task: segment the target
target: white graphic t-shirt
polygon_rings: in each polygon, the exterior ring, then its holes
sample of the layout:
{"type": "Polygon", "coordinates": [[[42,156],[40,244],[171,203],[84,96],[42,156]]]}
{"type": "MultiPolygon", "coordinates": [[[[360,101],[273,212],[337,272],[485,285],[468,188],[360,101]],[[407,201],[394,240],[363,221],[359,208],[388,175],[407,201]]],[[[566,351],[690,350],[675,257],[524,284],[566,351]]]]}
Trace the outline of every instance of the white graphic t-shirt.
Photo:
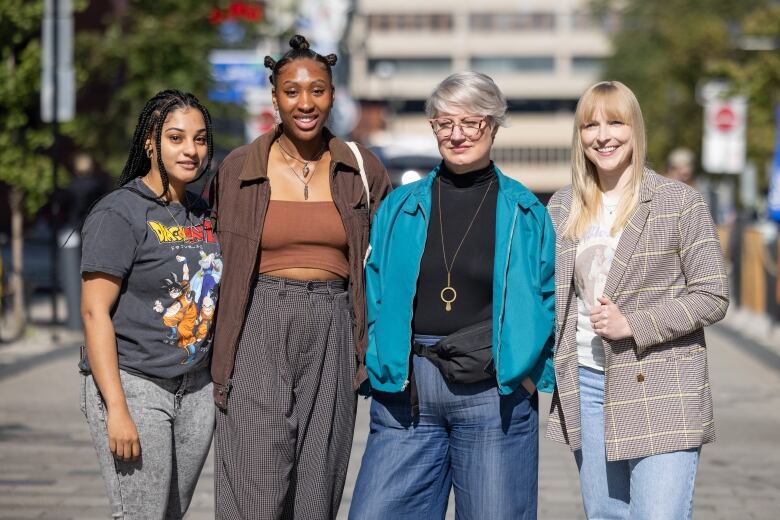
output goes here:
{"type": "Polygon", "coordinates": [[[574,278],[578,307],[578,316],[576,338],[577,339],[579,364],[591,368],[603,371],[604,365],[604,347],[601,337],[595,334],[591,325],[590,316],[592,308],[599,304],[597,298],[603,295],[611,265],[622,231],[613,236],[610,233],[616,215],[617,201],[611,201],[602,196],[602,206],[598,220],[589,226],[579,241],[575,261],[574,278]]]}

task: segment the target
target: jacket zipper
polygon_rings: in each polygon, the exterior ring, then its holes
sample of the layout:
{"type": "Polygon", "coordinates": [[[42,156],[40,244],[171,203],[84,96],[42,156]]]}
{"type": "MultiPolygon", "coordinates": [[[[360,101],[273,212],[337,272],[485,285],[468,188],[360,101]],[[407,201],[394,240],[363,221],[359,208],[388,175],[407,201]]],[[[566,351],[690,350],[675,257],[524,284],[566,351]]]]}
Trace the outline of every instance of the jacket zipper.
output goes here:
{"type": "Polygon", "coordinates": [[[501,340],[502,334],[503,319],[505,310],[505,296],[507,288],[508,278],[508,271],[510,263],[510,255],[519,208],[516,204],[515,208],[507,246],[505,263],[502,283],[501,306],[500,314],[498,318],[499,319],[498,334],[497,333],[498,340],[497,353],[495,361],[496,378],[498,385],[498,377],[502,344],[501,340]]]}
{"type": "MultiPolygon", "coordinates": [[[[419,277],[421,263],[427,241],[427,233],[426,231],[424,238],[421,253],[418,262],[417,270],[415,278],[415,282],[419,277]]],[[[405,391],[410,384],[409,373],[409,363],[406,368],[407,374],[404,383],[402,384],[401,391],[405,391]]],[[[418,206],[423,216],[423,219],[427,230],[428,224],[427,215],[418,201],[418,206]]],[[[410,336],[409,346],[407,353],[407,360],[409,360],[412,354],[412,337],[410,336]]],[[[414,304],[414,298],[416,295],[416,290],[410,303],[410,308],[413,308],[414,304]]],[[[411,321],[409,327],[410,333],[412,329],[411,321]]]]}

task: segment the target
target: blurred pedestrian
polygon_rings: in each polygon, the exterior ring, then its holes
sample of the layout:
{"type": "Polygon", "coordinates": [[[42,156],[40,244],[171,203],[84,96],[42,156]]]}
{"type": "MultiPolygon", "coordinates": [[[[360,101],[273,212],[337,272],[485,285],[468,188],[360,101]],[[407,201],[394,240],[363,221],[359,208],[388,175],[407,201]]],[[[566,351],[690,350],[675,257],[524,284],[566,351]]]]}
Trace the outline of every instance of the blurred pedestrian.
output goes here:
{"type": "Polygon", "coordinates": [[[714,425],[703,327],[722,319],[728,306],[728,284],[719,243],[708,209],[699,192],[682,183],[664,178],[645,167],[646,140],[642,113],[634,94],[620,82],[601,82],[588,89],[577,104],[573,136],[572,184],[556,192],[548,205],[557,233],[556,273],[557,343],[554,363],[557,380],[548,427],[549,438],[571,445],[579,471],[582,495],[587,518],[642,519],[682,519],[691,517],[695,475],[702,444],[714,441],[714,425]],[[608,259],[606,280],[593,273],[593,263],[608,259]]]}
{"type": "Polygon", "coordinates": [[[454,485],[456,518],[535,519],[537,514],[538,390],[550,392],[554,385],[552,362],[554,310],[554,233],[546,209],[526,187],[503,174],[489,158],[494,139],[506,116],[507,100],[490,77],[473,71],[451,74],[436,87],[425,106],[443,161],[424,179],[395,190],[381,206],[372,229],[372,250],[367,262],[368,340],[367,362],[372,398],[370,431],[350,510],[352,520],[441,518],[445,516],[450,490],[454,485]]]}
{"type": "Polygon", "coordinates": [[[111,188],[106,179],[109,176],[103,176],[95,170],[94,161],[88,154],[81,152],[74,157],[73,164],[73,176],[68,186],[64,189],[62,205],[65,210],[65,224],[69,227],[77,229],[84,220],[95,201],[111,188]]]}
{"type": "Polygon", "coordinates": [[[324,128],[334,101],[331,67],[336,63],[336,55],[318,55],[301,35],[290,39],[291,49],[278,61],[266,56],[265,64],[271,70],[272,98],[280,123],[271,131],[232,152],[223,163],[211,189],[225,261],[221,307],[216,327],[212,371],[218,408],[215,453],[216,514],[219,519],[264,518],[335,518],[340,503],[350,454],[356,406],[356,387],[365,377],[365,307],[363,261],[367,248],[370,215],[391,186],[383,165],[365,148],[351,148],[324,128]]]}
{"type": "Polygon", "coordinates": [[[695,187],[694,166],[695,155],[689,148],[679,147],[672,150],[669,154],[667,160],[667,170],[666,175],[668,178],[682,182],[690,186],[695,187]]]}
{"type": "Polygon", "coordinates": [[[148,101],[139,116],[127,162],[119,179],[119,188],[101,199],[89,214],[82,229],[82,312],[86,342],[80,365],[83,374],[81,404],[95,445],[113,517],[182,519],[188,507],[211,444],[214,426],[214,411],[208,366],[210,355],[210,329],[221,271],[218,245],[211,230],[206,202],[185,188],[209,168],[213,152],[210,117],[205,107],[191,94],[166,89],[148,101]],[[207,295],[200,295],[195,281],[211,277],[207,295]]]}

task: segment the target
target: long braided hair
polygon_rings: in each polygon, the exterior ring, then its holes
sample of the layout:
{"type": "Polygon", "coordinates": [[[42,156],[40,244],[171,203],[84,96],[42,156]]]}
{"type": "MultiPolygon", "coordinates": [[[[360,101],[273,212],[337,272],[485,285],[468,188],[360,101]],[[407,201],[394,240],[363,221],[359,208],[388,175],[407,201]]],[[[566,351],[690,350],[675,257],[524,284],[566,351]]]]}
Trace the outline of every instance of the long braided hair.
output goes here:
{"type": "Polygon", "coordinates": [[[168,203],[163,199],[169,192],[169,178],[162,159],[161,149],[162,127],[168,115],[173,111],[183,108],[194,108],[199,110],[203,116],[206,127],[207,149],[207,162],[199,175],[192,182],[196,181],[210,169],[214,149],[213,144],[212,125],[210,115],[208,111],[193,94],[176,90],[165,90],[158,93],[148,101],[139,115],[138,122],[133,135],[132,142],[128,157],[118,182],[118,186],[129,189],[143,197],[164,204],[168,203]],[[146,139],[153,139],[155,148],[157,152],[157,162],[163,186],[163,192],[159,197],[153,198],[127,185],[133,179],[146,175],[151,170],[151,160],[146,151],[146,139]]]}
{"type": "Polygon", "coordinates": [[[330,78],[332,78],[332,67],[337,63],[337,57],[334,53],[324,56],[311,49],[309,43],[303,35],[295,35],[290,39],[289,44],[291,48],[278,61],[269,56],[264,57],[264,66],[272,71],[269,77],[271,84],[276,88],[276,79],[282,68],[289,63],[295,60],[305,58],[314,60],[324,65],[330,78]]]}

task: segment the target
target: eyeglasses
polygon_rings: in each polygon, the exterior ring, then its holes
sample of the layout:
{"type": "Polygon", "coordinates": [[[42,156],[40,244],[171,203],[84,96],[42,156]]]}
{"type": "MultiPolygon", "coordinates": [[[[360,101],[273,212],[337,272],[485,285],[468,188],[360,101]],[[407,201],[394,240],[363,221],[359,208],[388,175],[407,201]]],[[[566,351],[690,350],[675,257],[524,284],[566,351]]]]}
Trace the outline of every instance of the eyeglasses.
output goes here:
{"type": "Polygon", "coordinates": [[[451,118],[438,118],[429,120],[432,128],[437,137],[441,139],[445,139],[450,138],[456,127],[459,127],[462,133],[467,139],[472,140],[478,137],[485,127],[487,122],[485,116],[468,116],[459,120],[451,118]]]}

